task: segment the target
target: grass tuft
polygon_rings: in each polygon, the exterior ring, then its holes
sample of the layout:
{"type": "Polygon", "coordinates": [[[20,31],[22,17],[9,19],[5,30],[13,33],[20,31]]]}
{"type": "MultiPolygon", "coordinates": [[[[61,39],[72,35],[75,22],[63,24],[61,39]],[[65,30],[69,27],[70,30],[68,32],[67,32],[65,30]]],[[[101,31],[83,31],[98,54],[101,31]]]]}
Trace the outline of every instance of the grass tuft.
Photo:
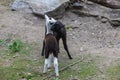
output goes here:
{"type": "Polygon", "coordinates": [[[22,46],[21,47],[22,42],[19,40],[14,40],[12,43],[8,44],[7,45],[7,46],[13,53],[18,52],[20,51],[22,46]]]}

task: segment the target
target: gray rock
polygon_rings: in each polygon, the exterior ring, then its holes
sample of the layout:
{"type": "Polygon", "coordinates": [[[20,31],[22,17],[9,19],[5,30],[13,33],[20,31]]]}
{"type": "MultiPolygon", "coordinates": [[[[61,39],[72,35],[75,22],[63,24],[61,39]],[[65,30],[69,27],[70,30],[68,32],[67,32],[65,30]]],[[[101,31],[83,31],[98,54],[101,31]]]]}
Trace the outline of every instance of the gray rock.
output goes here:
{"type": "Polygon", "coordinates": [[[78,2],[76,2],[72,4],[72,7],[76,9],[82,9],[83,7],[83,5],[78,2]]]}
{"type": "Polygon", "coordinates": [[[105,22],[109,21],[109,23],[113,26],[120,26],[120,9],[113,9],[102,6],[95,3],[94,3],[91,5],[86,4],[81,2],[85,7],[86,5],[86,8],[80,9],[78,10],[74,9],[70,10],[74,13],[79,15],[80,16],[94,17],[98,18],[96,17],[100,17],[102,22],[104,23],[105,22]]]}
{"type": "Polygon", "coordinates": [[[83,52],[84,50],[82,46],[80,49],[80,52],[83,52]]]}
{"type": "Polygon", "coordinates": [[[109,19],[103,18],[101,20],[102,23],[106,23],[108,20],[109,19]]]}
{"type": "Polygon", "coordinates": [[[14,11],[19,9],[28,8],[29,8],[29,3],[28,5],[27,1],[21,0],[15,0],[11,6],[11,9],[14,11]]]}
{"type": "Polygon", "coordinates": [[[26,9],[26,8],[31,10],[33,13],[34,14],[42,16],[45,14],[48,14],[50,16],[60,18],[58,17],[62,17],[65,11],[65,9],[68,5],[69,0],[15,0],[11,6],[11,9],[14,10],[26,9]]]}
{"type": "Polygon", "coordinates": [[[110,24],[114,27],[116,27],[120,26],[120,20],[110,20],[110,24]]]}
{"type": "Polygon", "coordinates": [[[88,1],[93,1],[94,2],[102,5],[113,9],[120,9],[120,0],[90,0],[88,1]]]}

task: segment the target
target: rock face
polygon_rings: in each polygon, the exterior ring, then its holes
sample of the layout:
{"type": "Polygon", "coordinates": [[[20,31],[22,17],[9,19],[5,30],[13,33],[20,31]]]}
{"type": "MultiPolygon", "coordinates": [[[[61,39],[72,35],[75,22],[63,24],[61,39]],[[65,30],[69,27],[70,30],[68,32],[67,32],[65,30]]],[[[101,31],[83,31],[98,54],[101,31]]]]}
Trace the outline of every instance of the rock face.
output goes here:
{"type": "Polygon", "coordinates": [[[88,1],[92,1],[102,5],[110,8],[116,9],[120,9],[120,0],[90,0],[88,1]]]}
{"type": "Polygon", "coordinates": [[[65,11],[65,9],[68,3],[66,3],[70,1],[68,0],[15,0],[11,6],[12,10],[28,9],[29,9],[33,12],[31,13],[42,16],[46,13],[47,14],[50,16],[55,17],[53,18],[58,18],[62,17],[65,11]]]}
{"type": "Polygon", "coordinates": [[[46,14],[51,17],[57,18],[61,18],[63,17],[67,7],[71,8],[71,11],[75,13],[80,15],[81,17],[81,15],[88,16],[96,17],[100,18],[102,23],[108,22],[113,26],[120,26],[120,0],[90,0],[84,3],[84,0],[69,0],[71,1],[67,0],[15,0],[11,6],[12,10],[29,9],[33,14],[38,15],[42,17],[45,17],[42,15],[46,14]],[[98,5],[99,4],[101,5],[98,5]]]}
{"type": "Polygon", "coordinates": [[[94,17],[98,18],[96,17],[100,18],[103,23],[108,21],[111,25],[116,27],[119,26],[120,26],[120,9],[114,9],[99,5],[95,3],[92,3],[88,1],[88,3],[78,2],[76,2],[80,4],[84,6],[83,7],[82,9],[75,9],[77,8],[73,9],[73,7],[71,10],[72,12],[81,16],[89,16],[87,17],[91,16],[94,17]]]}
{"type": "Polygon", "coordinates": [[[27,1],[19,0],[15,0],[12,4],[11,6],[12,10],[16,10],[24,8],[29,8],[29,3],[28,5],[27,1]]]}
{"type": "MultiPolygon", "coordinates": [[[[120,9],[120,0],[87,0],[88,1],[91,1],[99,4],[113,9],[120,9]]],[[[86,0],[70,0],[72,3],[77,2],[81,2],[81,1],[85,2],[87,1],[86,0]]]]}

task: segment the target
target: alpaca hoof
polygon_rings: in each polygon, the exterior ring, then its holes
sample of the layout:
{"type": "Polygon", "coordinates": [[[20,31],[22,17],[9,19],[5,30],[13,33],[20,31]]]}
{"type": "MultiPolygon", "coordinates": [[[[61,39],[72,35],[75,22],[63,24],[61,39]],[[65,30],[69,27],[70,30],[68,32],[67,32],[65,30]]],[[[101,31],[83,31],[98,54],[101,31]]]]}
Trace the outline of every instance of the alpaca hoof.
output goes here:
{"type": "Polygon", "coordinates": [[[69,57],[69,59],[74,59],[71,57],[69,57]]]}
{"type": "Polygon", "coordinates": [[[51,67],[48,67],[48,69],[51,69],[51,67]]]}
{"type": "Polygon", "coordinates": [[[44,53],[41,53],[41,56],[44,56],[44,53]]]}
{"type": "Polygon", "coordinates": [[[43,74],[48,74],[45,72],[43,72],[43,74]]]}
{"type": "Polygon", "coordinates": [[[43,74],[47,74],[47,71],[43,71],[43,74]]]}
{"type": "Polygon", "coordinates": [[[56,77],[59,77],[59,74],[56,74],[56,77]]]}

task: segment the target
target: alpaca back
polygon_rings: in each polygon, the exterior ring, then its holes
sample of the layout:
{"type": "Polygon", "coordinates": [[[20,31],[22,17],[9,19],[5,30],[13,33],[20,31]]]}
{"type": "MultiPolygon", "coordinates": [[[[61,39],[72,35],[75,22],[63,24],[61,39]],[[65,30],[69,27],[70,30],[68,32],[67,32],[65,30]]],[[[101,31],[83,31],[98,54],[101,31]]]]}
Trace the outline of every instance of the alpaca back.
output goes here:
{"type": "Polygon", "coordinates": [[[55,51],[57,51],[58,54],[58,47],[56,38],[52,35],[54,34],[47,34],[45,37],[45,49],[49,49],[47,50],[51,53],[55,51]]]}

